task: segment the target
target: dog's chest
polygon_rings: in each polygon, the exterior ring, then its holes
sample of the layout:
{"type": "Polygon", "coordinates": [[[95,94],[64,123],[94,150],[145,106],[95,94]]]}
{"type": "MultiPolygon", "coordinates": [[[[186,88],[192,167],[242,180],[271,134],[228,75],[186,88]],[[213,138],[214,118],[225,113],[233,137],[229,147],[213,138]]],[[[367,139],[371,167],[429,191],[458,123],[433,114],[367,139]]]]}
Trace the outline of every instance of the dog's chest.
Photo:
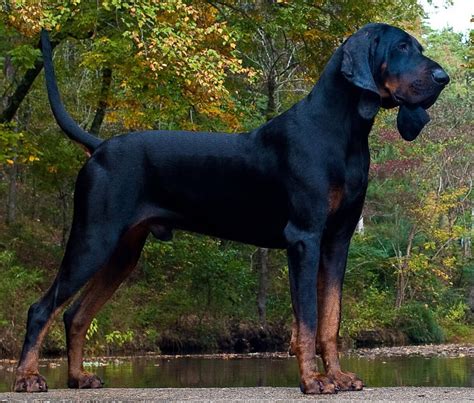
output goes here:
{"type": "Polygon", "coordinates": [[[340,184],[331,186],[328,195],[328,205],[329,213],[333,214],[341,209],[349,209],[355,204],[359,205],[361,201],[365,196],[368,183],[368,165],[360,161],[356,163],[355,160],[352,164],[347,166],[344,177],[340,184]]]}

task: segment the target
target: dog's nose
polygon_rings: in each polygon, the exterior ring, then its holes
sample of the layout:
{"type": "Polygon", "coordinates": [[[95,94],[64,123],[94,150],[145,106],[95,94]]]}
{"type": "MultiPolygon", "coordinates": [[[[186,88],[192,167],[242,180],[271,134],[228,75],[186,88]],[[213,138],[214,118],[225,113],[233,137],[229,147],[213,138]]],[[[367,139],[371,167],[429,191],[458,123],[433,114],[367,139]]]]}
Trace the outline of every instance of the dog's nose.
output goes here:
{"type": "Polygon", "coordinates": [[[441,68],[436,68],[432,70],[432,77],[435,82],[442,85],[447,85],[450,80],[450,79],[446,72],[441,68]]]}

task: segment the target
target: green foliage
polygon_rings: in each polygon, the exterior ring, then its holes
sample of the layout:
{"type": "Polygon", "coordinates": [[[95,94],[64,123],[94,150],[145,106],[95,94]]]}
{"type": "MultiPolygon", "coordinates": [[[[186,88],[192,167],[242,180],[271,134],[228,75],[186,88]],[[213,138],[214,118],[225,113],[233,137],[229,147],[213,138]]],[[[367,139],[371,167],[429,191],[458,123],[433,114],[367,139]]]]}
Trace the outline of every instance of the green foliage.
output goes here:
{"type": "MultiPolygon", "coordinates": [[[[353,237],[344,287],[342,334],[353,338],[365,330],[402,329],[415,343],[451,340],[473,341],[472,322],[465,296],[474,282],[472,258],[472,186],[469,172],[472,156],[472,76],[469,46],[454,32],[420,31],[420,7],[415,0],[376,2],[365,0],[307,2],[302,0],[270,2],[133,1],[117,0],[90,2],[77,0],[37,2],[15,0],[0,12],[0,55],[4,74],[0,80],[2,93],[10,97],[27,70],[39,60],[37,45],[39,28],[46,25],[59,45],[55,49],[55,65],[63,101],[71,115],[85,128],[90,127],[96,106],[101,102],[102,69],[112,70],[105,119],[99,136],[106,138],[131,129],[179,129],[234,131],[255,127],[268,117],[267,86],[271,71],[277,75],[275,113],[299,99],[316,80],[330,54],[351,32],[369,21],[383,21],[418,31],[428,52],[448,70],[452,81],[430,112],[433,122],[414,143],[404,143],[396,132],[394,111],[381,112],[371,135],[372,167],[365,211],[365,232],[353,237]]],[[[93,321],[87,335],[89,353],[115,352],[124,349],[182,351],[209,351],[232,348],[234,335],[273,334],[258,327],[256,301],[258,274],[251,264],[254,247],[178,232],[171,243],[148,241],[137,269],[93,321]]],[[[46,289],[58,269],[70,221],[75,176],[87,157],[57,129],[46,100],[43,78],[39,76],[15,116],[15,123],[0,125],[0,220],[4,221],[12,165],[18,167],[17,204],[18,222],[8,228],[0,225],[0,334],[2,354],[11,356],[20,346],[28,306],[46,289]]],[[[292,312],[288,286],[288,269],[284,252],[270,252],[267,323],[279,335],[288,333],[292,312]]],[[[52,328],[45,347],[51,352],[64,350],[63,327],[59,322],[52,328]]]]}
{"type": "Polygon", "coordinates": [[[10,317],[18,315],[16,311],[24,305],[21,301],[17,301],[16,294],[23,290],[36,291],[35,287],[39,285],[42,277],[41,271],[37,269],[29,270],[17,264],[13,252],[9,251],[0,252],[0,271],[2,280],[0,284],[0,292],[2,296],[0,314],[0,326],[10,326],[10,317]]]}
{"type": "Polygon", "coordinates": [[[355,337],[361,330],[375,330],[385,328],[390,328],[393,324],[395,313],[393,306],[393,295],[387,291],[381,291],[373,286],[365,288],[356,298],[354,296],[344,297],[343,304],[343,317],[341,325],[341,334],[355,337]]]}
{"type": "Polygon", "coordinates": [[[0,348],[0,354],[5,355],[18,350],[19,335],[23,334],[23,327],[26,320],[26,316],[29,306],[37,295],[44,275],[42,271],[36,268],[27,268],[18,263],[18,260],[12,251],[0,251],[0,293],[0,333],[2,341],[0,348]]]}
{"type": "Polygon", "coordinates": [[[245,256],[244,251],[238,249],[235,244],[223,242],[215,239],[178,232],[171,243],[152,242],[146,245],[143,253],[146,260],[143,268],[148,284],[161,291],[161,299],[159,307],[164,313],[173,311],[173,316],[199,313],[200,317],[219,314],[238,315],[243,311],[248,310],[249,299],[253,299],[253,295],[249,294],[255,287],[255,281],[250,270],[250,264],[249,255],[245,256]]]}
{"type": "Polygon", "coordinates": [[[97,318],[94,318],[91,323],[88,329],[85,338],[86,336],[86,340],[90,340],[97,334],[99,327],[97,318]]]}
{"type": "Polygon", "coordinates": [[[427,305],[417,302],[411,302],[398,310],[395,321],[398,328],[404,332],[412,342],[416,344],[431,343],[440,343],[444,341],[443,331],[436,321],[435,317],[427,305]]]}
{"type": "Polygon", "coordinates": [[[34,48],[28,44],[23,44],[25,45],[20,45],[13,49],[8,53],[11,58],[13,65],[24,70],[29,69],[33,67],[36,61],[41,54],[40,50],[34,48]]]}
{"type": "Polygon", "coordinates": [[[121,348],[127,343],[131,342],[134,338],[134,332],[131,330],[129,330],[122,332],[118,330],[115,330],[110,333],[106,334],[105,337],[106,343],[110,346],[116,347],[120,349],[121,348]]]}
{"type": "Polygon", "coordinates": [[[41,153],[24,133],[18,130],[14,123],[10,123],[8,124],[0,124],[0,164],[7,164],[12,165],[15,161],[23,163],[32,163],[39,160],[41,153]]]}

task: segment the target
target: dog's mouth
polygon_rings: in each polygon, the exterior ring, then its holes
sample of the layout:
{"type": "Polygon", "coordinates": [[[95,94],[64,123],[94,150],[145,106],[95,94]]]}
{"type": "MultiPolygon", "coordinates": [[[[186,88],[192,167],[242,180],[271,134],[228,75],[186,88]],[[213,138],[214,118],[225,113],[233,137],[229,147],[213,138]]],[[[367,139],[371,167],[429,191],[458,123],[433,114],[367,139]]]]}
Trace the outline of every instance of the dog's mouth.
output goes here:
{"type": "Polygon", "coordinates": [[[426,110],[432,106],[436,101],[439,95],[439,92],[428,96],[421,101],[417,100],[416,102],[411,101],[399,94],[395,92],[390,92],[391,97],[394,103],[398,106],[405,106],[411,109],[415,108],[420,107],[426,110]]]}
{"type": "Polygon", "coordinates": [[[420,103],[418,105],[422,107],[423,109],[427,109],[431,107],[436,101],[439,95],[439,92],[430,96],[420,103]]]}
{"type": "Polygon", "coordinates": [[[405,100],[400,96],[395,93],[390,92],[391,97],[392,99],[397,105],[398,106],[406,104],[405,100]]]}

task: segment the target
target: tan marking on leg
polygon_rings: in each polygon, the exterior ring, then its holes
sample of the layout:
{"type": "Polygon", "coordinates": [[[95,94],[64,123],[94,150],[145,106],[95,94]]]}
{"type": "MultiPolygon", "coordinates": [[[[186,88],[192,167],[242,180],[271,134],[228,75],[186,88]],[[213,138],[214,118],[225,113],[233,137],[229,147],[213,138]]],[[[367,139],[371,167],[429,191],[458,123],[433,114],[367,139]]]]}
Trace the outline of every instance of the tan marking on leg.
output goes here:
{"type": "Polygon", "coordinates": [[[318,334],[317,339],[321,349],[321,354],[326,374],[336,385],[339,390],[361,390],[363,387],[363,383],[354,373],[344,372],[341,369],[338,352],[337,342],[340,324],[341,312],[341,303],[342,285],[334,284],[328,284],[325,282],[323,270],[320,270],[320,275],[318,278],[318,334]]]}
{"type": "Polygon", "coordinates": [[[296,353],[302,379],[313,375],[316,369],[315,352],[314,333],[309,330],[305,325],[297,326],[297,334],[296,353]]]}
{"type": "Polygon", "coordinates": [[[39,366],[38,362],[39,358],[39,354],[43,340],[47,333],[52,323],[60,310],[66,303],[65,302],[62,306],[53,311],[48,320],[39,333],[35,343],[27,352],[23,359],[19,363],[16,370],[15,380],[13,386],[13,390],[17,392],[46,392],[48,389],[46,381],[39,373],[39,366]]]}
{"type": "Polygon", "coordinates": [[[315,357],[315,333],[311,331],[308,327],[301,323],[297,325],[297,333],[296,354],[298,361],[301,383],[303,392],[307,394],[331,394],[336,392],[335,384],[327,377],[318,372],[315,357]]]}
{"type": "Polygon", "coordinates": [[[100,379],[84,370],[83,365],[83,353],[85,338],[88,329],[93,318],[133,270],[136,266],[141,250],[146,239],[147,231],[139,228],[138,230],[129,232],[125,238],[121,241],[115,253],[108,264],[91,279],[79,300],[79,305],[73,317],[67,336],[68,341],[69,387],[100,387],[101,383],[100,379]],[[128,251],[125,258],[123,255],[124,251],[128,251]]]}
{"type": "Polygon", "coordinates": [[[19,364],[17,368],[17,373],[20,373],[24,375],[34,374],[38,374],[38,366],[39,354],[43,340],[47,333],[52,323],[57,315],[61,309],[61,306],[53,312],[41,331],[38,335],[35,345],[30,348],[25,357],[19,364]]]}
{"type": "Polygon", "coordinates": [[[87,331],[95,315],[114,293],[123,281],[130,273],[134,269],[135,265],[127,267],[124,271],[115,272],[114,266],[108,266],[100,271],[89,283],[80,300],[80,305],[73,318],[68,334],[68,348],[69,378],[79,378],[84,372],[83,365],[83,348],[87,331]]]}
{"type": "Polygon", "coordinates": [[[327,285],[321,275],[318,281],[318,333],[317,337],[320,348],[323,361],[326,371],[333,369],[340,369],[340,365],[337,348],[337,339],[339,330],[341,306],[341,291],[339,286],[335,285],[327,285]]]}

